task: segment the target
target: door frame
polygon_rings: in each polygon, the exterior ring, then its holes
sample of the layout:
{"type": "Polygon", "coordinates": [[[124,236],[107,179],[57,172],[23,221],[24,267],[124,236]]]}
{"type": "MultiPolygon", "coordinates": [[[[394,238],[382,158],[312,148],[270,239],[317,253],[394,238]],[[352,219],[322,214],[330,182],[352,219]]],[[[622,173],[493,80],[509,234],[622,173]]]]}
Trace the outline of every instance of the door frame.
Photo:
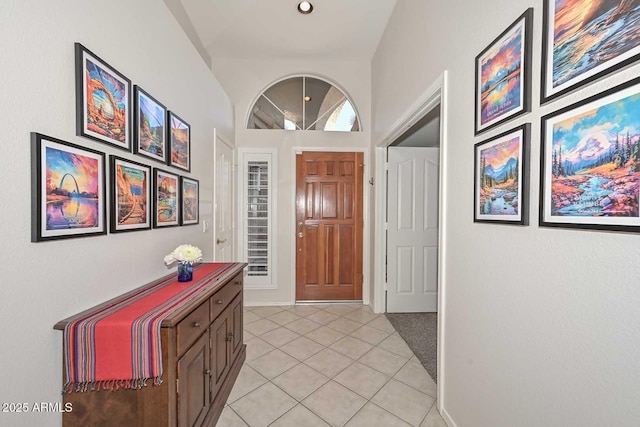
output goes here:
{"type": "Polygon", "coordinates": [[[448,141],[448,118],[447,114],[448,92],[448,73],[446,69],[418,98],[392,126],[390,131],[375,144],[375,156],[376,164],[375,179],[380,185],[375,185],[375,259],[376,265],[374,273],[374,312],[379,313],[385,312],[385,302],[386,282],[385,277],[387,240],[386,242],[387,174],[386,166],[387,160],[387,147],[429,112],[439,105],[440,115],[440,157],[439,180],[439,213],[438,268],[437,361],[437,408],[440,414],[444,406],[445,379],[442,374],[445,366],[445,353],[446,269],[447,254],[446,249],[448,180],[447,175],[448,141]]]}
{"type": "Polygon", "coordinates": [[[214,127],[213,162],[214,167],[213,180],[212,224],[203,223],[203,232],[207,232],[210,227],[212,230],[212,244],[214,258],[216,254],[216,247],[217,231],[216,227],[217,215],[216,205],[218,200],[217,171],[218,139],[230,149],[232,154],[231,163],[231,194],[232,200],[231,223],[232,229],[231,236],[233,249],[232,253],[234,258],[238,250],[236,234],[237,234],[236,208],[237,200],[237,186],[236,181],[237,151],[234,143],[214,127]]]}
{"type": "MultiPolygon", "coordinates": [[[[292,188],[291,200],[294,211],[294,220],[290,227],[290,241],[295,255],[296,241],[296,233],[295,212],[297,192],[296,179],[297,168],[296,156],[298,152],[362,152],[364,164],[363,171],[363,228],[362,257],[363,263],[362,298],[363,304],[367,305],[370,301],[370,288],[371,278],[370,269],[371,249],[369,228],[370,226],[370,216],[367,206],[369,206],[370,200],[366,177],[370,175],[369,149],[365,147],[304,147],[296,146],[291,148],[291,156],[292,172],[291,176],[292,188]]],[[[291,283],[293,283],[291,294],[291,304],[295,304],[296,300],[296,264],[294,261],[290,271],[291,283]]]]}

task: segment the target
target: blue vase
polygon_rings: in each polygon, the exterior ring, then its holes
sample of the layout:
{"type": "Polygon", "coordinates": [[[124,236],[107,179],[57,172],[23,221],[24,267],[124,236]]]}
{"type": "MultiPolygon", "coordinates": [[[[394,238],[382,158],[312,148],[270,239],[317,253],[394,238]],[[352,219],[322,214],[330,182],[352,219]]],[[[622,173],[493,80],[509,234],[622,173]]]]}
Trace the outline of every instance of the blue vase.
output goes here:
{"type": "Polygon", "coordinates": [[[193,265],[188,263],[178,263],[178,281],[181,282],[185,282],[192,281],[193,277],[193,265]]]}

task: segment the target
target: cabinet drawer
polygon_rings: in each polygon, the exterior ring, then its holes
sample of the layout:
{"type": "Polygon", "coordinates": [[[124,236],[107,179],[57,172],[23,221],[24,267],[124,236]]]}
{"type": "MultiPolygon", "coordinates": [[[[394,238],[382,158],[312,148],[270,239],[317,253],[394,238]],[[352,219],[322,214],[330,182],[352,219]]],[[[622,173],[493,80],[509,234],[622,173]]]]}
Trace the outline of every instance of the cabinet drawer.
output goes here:
{"type": "Polygon", "coordinates": [[[177,333],[177,354],[180,355],[191,346],[191,345],[207,328],[209,324],[209,308],[207,302],[205,302],[196,309],[181,321],[177,325],[176,329],[177,333]]]}
{"type": "Polygon", "coordinates": [[[210,318],[212,321],[221,314],[233,299],[242,289],[242,275],[237,276],[220,290],[213,295],[210,299],[210,318]]]}

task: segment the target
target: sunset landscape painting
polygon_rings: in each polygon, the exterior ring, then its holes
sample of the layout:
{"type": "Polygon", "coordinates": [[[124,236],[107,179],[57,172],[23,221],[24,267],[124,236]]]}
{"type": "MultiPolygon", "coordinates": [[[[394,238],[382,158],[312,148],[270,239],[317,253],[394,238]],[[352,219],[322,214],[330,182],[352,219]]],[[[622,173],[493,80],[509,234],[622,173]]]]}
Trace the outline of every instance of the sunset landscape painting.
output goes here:
{"type": "Polygon", "coordinates": [[[529,10],[514,23],[514,24],[476,58],[476,133],[477,133],[508,118],[516,115],[528,109],[526,91],[528,83],[526,70],[529,66],[528,46],[526,41],[528,17],[533,13],[529,10]]]}
{"type": "Polygon", "coordinates": [[[602,96],[595,97],[543,118],[544,128],[544,156],[543,189],[541,203],[544,207],[543,220],[550,222],[601,225],[627,225],[640,226],[639,194],[640,190],[640,78],[619,88],[614,88],[602,96]]]}
{"type": "Polygon", "coordinates": [[[179,176],[156,169],[155,172],[155,209],[154,226],[159,227],[179,225],[179,206],[178,202],[179,176]]]}
{"type": "Polygon", "coordinates": [[[196,180],[182,177],[182,191],[181,195],[182,201],[182,224],[185,225],[197,224],[199,219],[199,182],[196,180]]]}
{"type": "Polygon", "coordinates": [[[104,154],[85,149],[66,142],[34,133],[32,137],[32,147],[34,159],[34,171],[37,175],[34,184],[38,185],[35,194],[34,207],[37,211],[35,219],[39,224],[35,241],[43,240],[47,238],[59,238],[91,234],[101,234],[106,232],[105,222],[104,177],[104,154]]]}
{"type": "Polygon", "coordinates": [[[637,60],[640,56],[640,0],[545,0],[545,34],[546,58],[543,91],[543,99],[565,92],[576,85],[583,84],[627,63],[637,60]]]}
{"type": "Polygon", "coordinates": [[[523,173],[526,164],[525,160],[526,148],[530,126],[527,124],[486,141],[476,144],[475,161],[475,221],[505,221],[526,224],[526,217],[522,213],[526,208],[526,190],[526,177],[523,173]]]}

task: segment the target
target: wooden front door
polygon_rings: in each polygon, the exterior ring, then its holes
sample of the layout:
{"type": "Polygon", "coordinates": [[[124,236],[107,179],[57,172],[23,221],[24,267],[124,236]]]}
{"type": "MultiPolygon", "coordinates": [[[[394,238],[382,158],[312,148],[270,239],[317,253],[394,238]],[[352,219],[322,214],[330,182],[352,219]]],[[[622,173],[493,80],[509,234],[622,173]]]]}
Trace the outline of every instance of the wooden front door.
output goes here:
{"type": "Polygon", "coordinates": [[[296,156],[297,186],[296,209],[296,301],[335,300],[362,300],[362,292],[363,174],[363,153],[304,152],[296,156]]]}

